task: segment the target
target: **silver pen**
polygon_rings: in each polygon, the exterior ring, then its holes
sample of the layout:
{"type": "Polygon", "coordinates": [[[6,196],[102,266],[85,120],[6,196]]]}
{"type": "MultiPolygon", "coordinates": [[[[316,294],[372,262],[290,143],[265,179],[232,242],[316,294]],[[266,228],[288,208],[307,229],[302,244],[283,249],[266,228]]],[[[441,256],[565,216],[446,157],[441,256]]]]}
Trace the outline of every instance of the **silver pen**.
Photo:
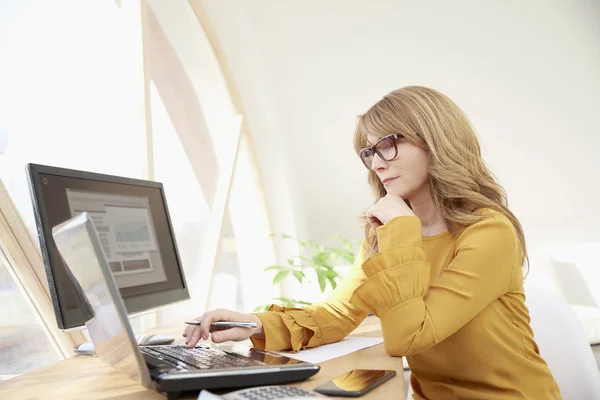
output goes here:
{"type": "MultiPolygon", "coordinates": [[[[247,328],[255,328],[258,326],[256,322],[234,321],[216,321],[211,324],[211,331],[231,329],[236,327],[247,328]]],[[[185,322],[186,324],[191,325],[195,325],[197,326],[201,324],[201,320],[190,320],[185,322]]]]}

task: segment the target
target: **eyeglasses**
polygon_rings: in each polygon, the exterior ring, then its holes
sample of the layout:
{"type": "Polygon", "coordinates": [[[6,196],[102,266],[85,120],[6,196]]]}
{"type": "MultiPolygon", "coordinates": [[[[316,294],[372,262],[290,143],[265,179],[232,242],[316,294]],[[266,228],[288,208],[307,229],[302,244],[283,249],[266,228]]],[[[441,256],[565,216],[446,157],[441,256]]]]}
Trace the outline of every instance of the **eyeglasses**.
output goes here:
{"type": "Polygon", "coordinates": [[[397,140],[403,136],[399,134],[390,134],[380,139],[373,146],[364,148],[359,152],[359,156],[367,169],[372,169],[375,153],[382,159],[386,161],[393,161],[398,155],[397,140]]]}

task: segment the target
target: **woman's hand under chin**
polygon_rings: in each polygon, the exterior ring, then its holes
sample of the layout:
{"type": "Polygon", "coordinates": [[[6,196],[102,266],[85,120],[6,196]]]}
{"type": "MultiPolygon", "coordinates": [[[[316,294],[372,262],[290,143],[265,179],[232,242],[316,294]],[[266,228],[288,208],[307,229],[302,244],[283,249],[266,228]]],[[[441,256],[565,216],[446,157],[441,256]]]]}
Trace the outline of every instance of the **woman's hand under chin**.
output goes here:
{"type": "Polygon", "coordinates": [[[377,227],[384,225],[396,217],[403,216],[413,216],[415,215],[403,199],[399,196],[391,194],[388,194],[383,197],[366,211],[366,217],[373,230],[376,231],[377,227]]]}

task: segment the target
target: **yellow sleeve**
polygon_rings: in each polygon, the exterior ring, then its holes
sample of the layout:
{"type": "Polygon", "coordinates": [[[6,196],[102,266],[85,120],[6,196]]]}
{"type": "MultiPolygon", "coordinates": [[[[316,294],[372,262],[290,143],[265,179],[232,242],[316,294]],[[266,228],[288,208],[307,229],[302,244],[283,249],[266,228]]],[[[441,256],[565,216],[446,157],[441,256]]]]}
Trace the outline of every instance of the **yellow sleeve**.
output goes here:
{"type": "Polygon", "coordinates": [[[461,328],[488,305],[509,290],[514,271],[520,270],[520,255],[516,234],[510,221],[498,214],[491,217],[487,217],[464,230],[457,239],[456,248],[452,261],[429,287],[430,266],[427,261],[421,237],[421,223],[417,217],[398,217],[377,229],[380,251],[365,261],[362,267],[367,277],[366,282],[356,290],[351,302],[376,314],[381,320],[385,349],[392,356],[412,355],[425,350],[443,340],[461,328]]]}
{"type": "Polygon", "coordinates": [[[365,259],[365,246],[363,245],[353,265],[344,279],[324,301],[300,309],[296,308],[284,308],[273,304],[267,312],[257,314],[261,320],[265,334],[265,339],[251,337],[254,347],[266,350],[286,350],[290,349],[296,351],[306,347],[313,347],[338,341],[342,339],[355,329],[369,314],[350,302],[353,292],[367,279],[361,267],[365,259]]]}

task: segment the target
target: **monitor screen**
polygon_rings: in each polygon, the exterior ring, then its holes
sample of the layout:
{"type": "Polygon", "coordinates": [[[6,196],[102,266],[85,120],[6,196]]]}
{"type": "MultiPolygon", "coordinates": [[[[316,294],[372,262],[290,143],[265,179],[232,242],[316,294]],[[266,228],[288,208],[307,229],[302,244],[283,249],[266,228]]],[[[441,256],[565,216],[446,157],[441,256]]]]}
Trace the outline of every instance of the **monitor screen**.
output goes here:
{"type": "Polygon", "coordinates": [[[161,183],[33,164],[28,164],[28,177],[42,254],[55,312],[59,328],[67,330],[84,326],[85,321],[79,301],[71,282],[67,275],[65,265],[53,241],[52,228],[85,211],[93,220],[114,277],[128,313],[133,314],[189,299],[189,295],[180,262],[163,188],[161,183]]]}

